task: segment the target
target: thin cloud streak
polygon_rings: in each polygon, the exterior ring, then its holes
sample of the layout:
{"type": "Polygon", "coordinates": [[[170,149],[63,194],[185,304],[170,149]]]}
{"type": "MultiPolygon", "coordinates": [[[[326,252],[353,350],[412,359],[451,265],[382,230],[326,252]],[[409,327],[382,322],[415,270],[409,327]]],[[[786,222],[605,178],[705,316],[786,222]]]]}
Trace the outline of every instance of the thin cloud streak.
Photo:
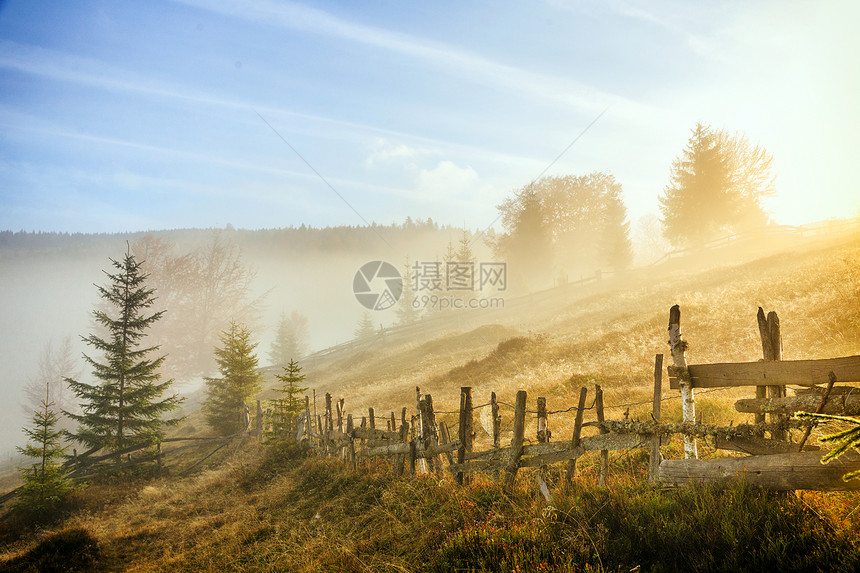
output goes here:
{"type": "MultiPolygon", "coordinates": [[[[203,104],[218,108],[237,110],[248,114],[248,125],[255,125],[252,110],[256,109],[272,118],[294,118],[351,130],[359,134],[359,139],[365,140],[369,134],[413,141],[437,149],[447,149],[454,153],[464,153],[490,161],[506,163],[527,161],[531,163],[539,163],[540,159],[498,152],[479,147],[348,121],[269,106],[258,102],[244,101],[206,95],[175,85],[166,85],[160,79],[138,75],[131,77],[123,70],[92,59],[79,57],[62,52],[0,40],[0,66],[21,72],[58,81],[99,88],[108,91],[140,94],[157,98],[203,104]]],[[[340,129],[328,137],[343,139],[344,131],[340,129]]],[[[314,129],[314,136],[321,137],[323,132],[314,129]]]]}
{"type": "Polygon", "coordinates": [[[445,69],[456,69],[467,73],[469,78],[480,77],[494,85],[538,99],[551,101],[587,113],[593,113],[610,105],[642,107],[641,103],[579,83],[554,79],[494,61],[469,51],[376,27],[367,26],[346,21],[323,11],[289,2],[272,2],[268,0],[256,0],[248,2],[197,0],[173,0],[179,3],[227,16],[350,41],[417,58],[445,69]]]}

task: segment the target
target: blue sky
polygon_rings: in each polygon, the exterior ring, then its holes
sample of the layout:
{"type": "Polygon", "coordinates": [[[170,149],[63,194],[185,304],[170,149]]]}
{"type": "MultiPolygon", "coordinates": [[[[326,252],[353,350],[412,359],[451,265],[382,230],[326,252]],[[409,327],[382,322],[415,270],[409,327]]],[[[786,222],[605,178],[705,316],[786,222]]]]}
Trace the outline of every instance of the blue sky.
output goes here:
{"type": "Polygon", "coordinates": [[[742,132],[774,153],[779,194],[767,204],[777,222],[795,224],[856,214],[860,84],[856,22],[860,21],[860,2],[752,2],[720,3],[592,1],[500,2],[277,2],[273,0],[63,1],[8,0],[0,4],[0,229],[82,232],[115,232],[194,227],[260,228],[401,222],[408,216],[482,229],[494,220],[502,198],[535,178],[603,111],[601,118],[546,173],[579,174],[609,170],[622,184],[632,220],[652,211],[695,121],[742,132]],[[347,201],[342,201],[265,123],[269,122],[347,201]]]}

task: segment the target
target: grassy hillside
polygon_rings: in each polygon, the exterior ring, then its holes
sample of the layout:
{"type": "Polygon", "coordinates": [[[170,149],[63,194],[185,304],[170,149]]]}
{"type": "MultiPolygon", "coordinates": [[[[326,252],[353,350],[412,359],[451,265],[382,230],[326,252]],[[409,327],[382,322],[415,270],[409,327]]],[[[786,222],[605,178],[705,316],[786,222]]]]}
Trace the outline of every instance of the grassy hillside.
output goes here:
{"type": "MultiPolygon", "coordinates": [[[[858,493],[777,495],[742,486],[655,491],[642,484],[647,460],[635,451],[612,456],[607,487],[596,486],[595,459],[583,457],[578,478],[566,486],[555,469],[550,475],[555,504],[547,506],[525,470],[512,494],[482,477],[463,489],[439,478],[396,478],[381,466],[351,471],[336,461],[310,458],[298,448],[269,448],[246,440],[226,448],[196,475],[98,482],[75,495],[67,515],[45,529],[30,530],[7,515],[0,522],[0,571],[46,571],[53,562],[95,571],[545,571],[655,571],[856,570],[860,565],[858,493]]],[[[493,323],[429,339],[378,342],[355,353],[334,355],[306,366],[307,382],[318,392],[346,398],[346,411],[360,416],[370,405],[383,413],[414,407],[416,385],[433,396],[437,410],[456,410],[460,386],[471,385],[478,405],[493,391],[510,403],[517,389],[528,390],[530,410],[537,396],[546,396],[550,410],[573,406],[580,385],[603,385],[608,417],[618,418],[629,408],[631,416],[647,417],[655,353],[665,353],[669,306],[680,303],[689,362],[748,361],[761,357],[755,315],[758,306],[777,311],[781,317],[785,359],[820,358],[860,354],[860,238],[834,244],[816,244],[738,264],[701,269],[659,268],[603,284],[608,289],[559,289],[493,315],[493,323]]],[[[736,397],[750,397],[750,388],[699,394],[697,411],[709,422],[747,421],[730,407],[736,397]]],[[[554,439],[569,439],[572,414],[556,414],[549,419],[554,439]]],[[[677,399],[665,402],[664,416],[680,417],[677,399]]],[[[179,433],[202,430],[201,421],[192,415],[179,433]]],[[[503,409],[503,432],[509,430],[512,411],[503,409]]],[[[714,455],[714,449],[700,442],[700,455],[714,455]]]]}

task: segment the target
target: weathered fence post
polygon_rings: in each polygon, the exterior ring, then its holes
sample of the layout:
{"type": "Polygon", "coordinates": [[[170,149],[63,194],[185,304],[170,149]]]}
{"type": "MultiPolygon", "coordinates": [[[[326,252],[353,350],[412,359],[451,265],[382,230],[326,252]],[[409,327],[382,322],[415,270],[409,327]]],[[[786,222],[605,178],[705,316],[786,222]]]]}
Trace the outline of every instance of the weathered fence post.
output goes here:
{"type": "MultiPolygon", "coordinates": [[[[499,406],[495,392],[491,392],[490,406],[492,419],[492,430],[493,448],[496,450],[500,449],[500,434],[501,418],[499,414],[499,406]]],[[[495,482],[499,482],[501,478],[500,469],[497,467],[492,470],[492,477],[495,482]]]]}
{"type": "MultiPolygon", "coordinates": [[[[571,447],[576,449],[580,444],[581,430],[582,426],[586,399],[587,397],[587,388],[582,386],[580,393],[573,433],[571,440],[571,447]]],[[[573,457],[568,461],[566,478],[568,483],[572,482],[576,472],[576,464],[577,458],[573,457]]]]}
{"type": "MultiPolygon", "coordinates": [[[[432,397],[429,393],[425,397],[427,418],[428,418],[427,424],[429,435],[429,443],[431,448],[437,446],[439,442],[439,437],[432,397]]],[[[438,475],[442,475],[442,462],[440,454],[437,454],[432,457],[433,464],[438,475]]]]}
{"type": "MultiPolygon", "coordinates": [[[[768,361],[781,361],[782,354],[781,331],[779,319],[776,312],[772,311],[768,313],[766,319],[763,308],[759,307],[757,317],[763,352],[763,360],[768,361]]],[[[780,398],[786,395],[785,386],[767,386],[767,398],[780,398]]],[[[770,432],[772,438],[778,440],[786,440],[787,436],[784,430],[774,430],[770,432]]],[[[779,414],[770,414],[770,422],[775,425],[786,416],[779,414]]],[[[761,387],[757,387],[756,397],[759,397],[761,387]]],[[[765,416],[761,415],[762,421],[765,416]]],[[[756,421],[758,422],[758,415],[756,421]]]]}
{"type": "Polygon", "coordinates": [[[370,407],[368,410],[369,427],[372,429],[375,429],[375,413],[374,408],[370,407]]]}
{"type": "MultiPolygon", "coordinates": [[[[409,427],[406,420],[406,416],[407,408],[403,406],[401,414],[401,422],[399,430],[401,443],[409,443],[409,427]]],[[[406,454],[397,454],[394,459],[395,475],[402,475],[406,458],[406,454]]]]}
{"type": "MultiPolygon", "coordinates": [[[[440,421],[439,426],[440,444],[445,445],[449,444],[451,440],[447,425],[444,421],[440,421]]],[[[450,450],[446,450],[445,455],[448,461],[449,465],[454,465],[454,459],[452,454],[450,450]]]]}
{"type": "MultiPolygon", "coordinates": [[[[605,420],[603,396],[603,391],[601,385],[595,385],[595,402],[596,416],[598,424],[603,424],[605,420]]],[[[608,468],[609,454],[608,450],[600,450],[600,466],[598,482],[600,486],[605,486],[606,479],[608,472],[608,468]]],[[[599,434],[606,434],[610,432],[601,425],[599,429],[599,434]]]]}
{"type": "Polygon", "coordinates": [[[261,405],[261,400],[257,399],[256,402],[256,410],[255,431],[258,441],[261,442],[263,441],[263,411],[261,405]]]}
{"type": "MultiPolygon", "coordinates": [[[[661,413],[662,387],[662,372],[663,354],[658,354],[655,356],[654,379],[654,387],[652,413],[652,417],[655,425],[660,423],[661,413]]],[[[661,458],[660,449],[661,437],[659,432],[655,431],[652,437],[648,478],[650,484],[655,485],[657,480],[661,458]]]]}
{"type": "Polygon", "coordinates": [[[327,453],[331,454],[332,452],[333,415],[332,410],[332,397],[330,393],[325,393],[325,422],[324,431],[325,449],[327,453]]]}
{"type": "Polygon", "coordinates": [[[353,470],[356,470],[356,463],[355,444],[354,431],[353,418],[352,414],[348,414],[346,421],[346,433],[348,437],[348,455],[349,461],[353,470]]]}
{"type": "MultiPolygon", "coordinates": [[[[401,425],[399,429],[399,439],[401,444],[409,444],[409,429],[405,417],[405,407],[401,425]]],[[[406,454],[397,454],[394,458],[394,473],[399,476],[403,474],[406,457],[406,454]]]]}
{"type": "Polygon", "coordinates": [[[421,445],[423,452],[423,460],[428,474],[435,472],[435,466],[433,458],[427,454],[431,446],[432,436],[432,432],[430,426],[430,417],[427,399],[425,398],[418,401],[420,429],[419,429],[420,437],[418,441],[421,445]]]}
{"type": "MultiPolygon", "coordinates": [[[[669,325],[669,343],[675,371],[678,378],[681,395],[683,420],[695,423],[695,411],[694,392],[692,388],[685,355],[687,344],[681,337],[680,326],[680,308],[677,304],[670,308],[669,325]]],[[[698,459],[697,442],[695,437],[684,435],[684,442],[685,458],[698,459]]]]}
{"type": "MultiPolygon", "coordinates": [[[[366,438],[362,437],[359,443],[361,449],[360,456],[363,461],[365,458],[366,442],[366,438]]],[[[363,429],[367,427],[367,416],[362,416],[360,427],[363,429]]],[[[361,435],[364,436],[364,434],[361,435]]]]}
{"type": "Polygon", "coordinates": [[[547,422],[546,397],[538,397],[537,402],[537,441],[540,443],[548,442],[551,434],[547,426],[547,422]]]}
{"type": "Polygon", "coordinates": [[[491,392],[491,405],[493,449],[500,449],[500,431],[501,419],[499,415],[499,406],[495,392],[491,392]]]}
{"type": "MultiPolygon", "coordinates": [[[[424,437],[424,423],[422,413],[421,399],[420,386],[415,386],[416,394],[416,408],[417,424],[414,423],[416,435],[415,441],[419,443],[423,443],[424,437]]],[[[416,462],[418,467],[424,474],[429,473],[427,467],[427,461],[423,458],[419,458],[416,462]]]]}
{"type": "MultiPolygon", "coordinates": [[[[548,421],[545,396],[537,398],[537,442],[542,443],[550,442],[551,432],[548,428],[548,421]]],[[[536,480],[540,491],[548,503],[552,504],[553,501],[547,485],[544,479],[544,475],[547,467],[546,465],[541,465],[536,475],[536,480]]]]}
{"type": "Polygon", "coordinates": [[[513,487],[518,469],[523,447],[524,437],[526,406],[527,393],[523,389],[517,392],[515,408],[513,431],[513,436],[511,442],[511,451],[509,460],[506,470],[505,488],[509,489],[513,487]]]}
{"type": "MultiPolygon", "coordinates": [[[[458,436],[460,444],[458,450],[457,464],[463,464],[465,461],[466,452],[472,452],[472,406],[471,387],[461,387],[458,436]]],[[[466,477],[463,472],[458,472],[456,479],[457,483],[461,485],[466,481],[466,477]]]]}

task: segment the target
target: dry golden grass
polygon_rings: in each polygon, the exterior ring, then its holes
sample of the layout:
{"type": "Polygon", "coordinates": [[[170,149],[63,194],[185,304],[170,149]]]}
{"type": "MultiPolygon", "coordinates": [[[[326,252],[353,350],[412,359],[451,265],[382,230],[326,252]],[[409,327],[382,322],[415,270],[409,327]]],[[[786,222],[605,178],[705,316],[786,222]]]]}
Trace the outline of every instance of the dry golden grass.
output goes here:
{"type": "MultiPolygon", "coordinates": [[[[407,406],[414,413],[416,386],[432,394],[439,418],[455,428],[456,415],[441,412],[457,410],[460,386],[472,386],[475,405],[484,405],[495,390],[500,401],[512,405],[517,389],[528,390],[528,409],[534,410],[537,396],[546,396],[549,411],[574,407],[581,386],[589,387],[588,405],[592,404],[594,383],[603,387],[608,418],[649,417],[655,353],[667,353],[666,332],[669,306],[680,303],[689,363],[758,360],[761,352],[755,317],[757,306],[780,313],[785,360],[860,354],[860,241],[779,255],[739,265],[685,274],[641,274],[612,292],[584,291],[552,294],[551,302],[497,316],[499,325],[446,335],[431,341],[375,346],[360,354],[305,370],[320,399],[326,390],[346,399],[346,409],[360,418],[372,406],[380,416],[407,406]]],[[[305,463],[300,470],[265,457],[261,446],[249,442],[234,456],[226,455],[223,464],[187,479],[169,478],[124,486],[93,486],[81,494],[80,511],[51,530],[23,537],[0,548],[0,560],[22,554],[57,531],[81,527],[100,541],[102,570],[155,571],[409,571],[419,569],[429,550],[477,519],[509,525],[541,516],[542,507],[530,485],[510,499],[479,478],[471,488],[461,489],[429,479],[393,480],[384,473],[361,471],[354,475],[326,462],[305,463]],[[473,509],[488,497],[496,500],[480,511],[473,509]]],[[[819,516],[831,534],[855,536],[858,531],[858,495],[806,493],[791,510],[819,516]]],[[[716,425],[750,420],[732,410],[735,399],[752,396],[751,387],[698,394],[698,417],[716,425]]],[[[613,455],[611,478],[623,480],[625,475],[641,476],[644,465],[639,453],[613,455]]],[[[554,440],[569,439],[574,417],[571,411],[549,417],[554,440]]],[[[680,420],[680,404],[664,384],[663,419],[680,420]]],[[[489,443],[487,407],[476,415],[479,448],[489,443]]],[[[596,456],[585,456],[580,463],[584,484],[593,484],[596,456]]],[[[502,442],[510,438],[512,410],[503,405],[502,442]]],[[[699,442],[702,457],[718,455],[710,443],[699,442]]],[[[526,436],[536,435],[534,414],[527,417],[526,436]]],[[[663,451],[670,456],[681,454],[675,441],[663,451]]],[[[572,504],[587,495],[581,492],[566,500],[572,504]]],[[[594,419],[594,410],[587,411],[586,421],[594,419]]],[[[630,491],[619,489],[619,499],[630,491]]]]}

